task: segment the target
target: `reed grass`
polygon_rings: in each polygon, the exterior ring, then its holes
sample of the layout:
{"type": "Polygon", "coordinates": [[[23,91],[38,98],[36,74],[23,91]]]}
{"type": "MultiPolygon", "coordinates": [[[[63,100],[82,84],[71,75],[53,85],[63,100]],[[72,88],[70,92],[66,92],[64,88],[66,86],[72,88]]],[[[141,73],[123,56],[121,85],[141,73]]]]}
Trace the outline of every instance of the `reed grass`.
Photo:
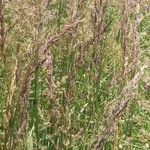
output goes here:
{"type": "Polygon", "coordinates": [[[133,0],[116,1],[104,0],[79,0],[69,1],[71,0],[23,1],[19,0],[5,1],[0,0],[0,45],[1,49],[0,54],[0,143],[0,149],[5,150],[92,150],[117,150],[124,149],[135,150],[142,149],[146,150],[150,149],[149,107],[150,91],[150,69],[149,52],[150,40],[149,33],[150,29],[149,22],[150,13],[148,8],[150,7],[149,1],[143,0],[139,1],[133,0]]]}

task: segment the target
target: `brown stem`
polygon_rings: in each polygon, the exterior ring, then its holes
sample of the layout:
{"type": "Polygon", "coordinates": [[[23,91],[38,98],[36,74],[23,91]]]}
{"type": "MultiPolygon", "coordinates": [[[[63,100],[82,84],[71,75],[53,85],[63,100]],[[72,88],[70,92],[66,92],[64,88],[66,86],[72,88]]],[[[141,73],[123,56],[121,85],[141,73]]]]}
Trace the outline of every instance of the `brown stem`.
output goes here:
{"type": "Polygon", "coordinates": [[[0,43],[1,53],[4,64],[6,64],[6,52],[4,47],[5,45],[4,29],[4,18],[3,9],[4,7],[3,0],[0,0],[0,43]]]}

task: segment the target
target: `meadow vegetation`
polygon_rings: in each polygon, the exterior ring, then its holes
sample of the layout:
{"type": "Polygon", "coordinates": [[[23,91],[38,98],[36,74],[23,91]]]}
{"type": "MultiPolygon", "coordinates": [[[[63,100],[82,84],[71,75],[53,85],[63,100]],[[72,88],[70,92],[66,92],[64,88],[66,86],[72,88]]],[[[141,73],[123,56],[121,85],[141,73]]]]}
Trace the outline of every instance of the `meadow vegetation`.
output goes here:
{"type": "Polygon", "coordinates": [[[150,150],[150,0],[43,0],[0,0],[0,150],[104,150],[150,150]]]}

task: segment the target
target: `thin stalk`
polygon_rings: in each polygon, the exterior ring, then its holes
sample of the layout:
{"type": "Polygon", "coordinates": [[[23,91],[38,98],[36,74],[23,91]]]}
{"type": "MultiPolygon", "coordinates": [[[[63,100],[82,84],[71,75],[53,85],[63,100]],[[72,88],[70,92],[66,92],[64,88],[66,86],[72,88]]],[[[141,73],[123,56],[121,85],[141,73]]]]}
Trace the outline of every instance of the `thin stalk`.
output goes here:
{"type": "MultiPolygon", "coordinates": [[[[34,122],[33,120],[34,124],[36,137],[37,145],[37,150],[39,146],[38,147],[39,143],[38,145],[39,141],[39,135],[38,130],[39,132],[38,125],[38,119],[39,121],[38,116],[38,109],[39,97],[38,99],[39,91],[38,81],[39,79],[39,73],[38,72],[39,68],[38,67],[35,73],[34,84],[34,96],[32,108],[33,117],[32,115],[34,122]]],[[[38,59],[38,52],[37,54],[37,61],[38,59]]]]}

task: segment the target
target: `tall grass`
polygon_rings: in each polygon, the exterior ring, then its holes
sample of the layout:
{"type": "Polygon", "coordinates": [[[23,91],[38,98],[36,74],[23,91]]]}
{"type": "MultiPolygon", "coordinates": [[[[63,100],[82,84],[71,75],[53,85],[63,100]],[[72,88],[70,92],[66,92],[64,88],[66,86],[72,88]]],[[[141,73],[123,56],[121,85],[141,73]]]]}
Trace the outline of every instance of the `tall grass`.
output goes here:
{"type": "Polygon", "coordinates": [[[122,1],[96,0],[92,1],[88,0],[76,0],[72,1],[68,0],[34,1],[4,1],[0,0],[0,44],[1,48],[0,67],[0,138],[0,149],[5,150],[31,150],[35,149],[44,150],[79,150],[104,149],[108,150],[131,149],[150,149],[149,109],[150,85],[149,52],[150,40],[149,33],[150,29],[149,22],[149,2],[144,0],[140,1],[132,1],[126,0],[122,1]]]}

